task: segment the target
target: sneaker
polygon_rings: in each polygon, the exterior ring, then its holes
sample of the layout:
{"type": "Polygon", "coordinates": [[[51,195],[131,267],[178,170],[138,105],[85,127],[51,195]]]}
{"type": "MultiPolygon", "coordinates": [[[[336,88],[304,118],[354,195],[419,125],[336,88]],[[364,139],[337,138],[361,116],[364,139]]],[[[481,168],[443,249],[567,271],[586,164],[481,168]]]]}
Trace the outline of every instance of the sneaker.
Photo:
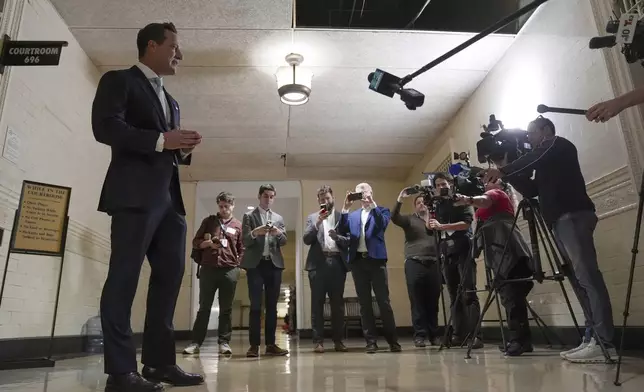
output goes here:
{"type": "Polygon", "coordinates": [[[190,355],[199,354],[200,350],[200,345],[196,343],[191,343],[190,345],[186,347],[183,351],[183,354],[190,355]]]}
{"type": "MultiPolygon", "coordinates": [[[[593,338],[587,346],[582,349],[565,356],[565,359],[573,363],[604,363],[607,361],[605,357],[600,344],[597,344],[596,340],[593,338]]],[[[615,348],[610,345],[605,344],[609,357],[613,357],[616,356],[616,352],[615,348]]]]}
{"type": "Polygon", "coordinates": [[[315,353],[319,353],[320,354],[325,352],[324,348],[322,344],[319,343],[315,345],[314,351],[315,353]]]}
{"type": "Polygon", "coordinates": [[[223,343],[219,344],[219,353],[225,355],[231,355],[232,353],[232,351],[228,343],[223,343]]]}
{"type": "Polygon", "coordinates": [[[271,344],[273,345],[267,345],[265,350],[265,354],[267,355],[278,356],[282,356],[286,355],[290,352],[289,351],[281,348],[275,344],[271,344]]]}
{"type": "Polygon", "coordinates": [[[587,342],[584,340],[579,346],[574,348],[570,350],[565,351],[560,353],[560,357],[565,360],[567,356],[573,353],[583,349],[587,346],[588,346],[589,342],[587,342]]]}
{"type": "Polygon", "coordinates": [[[373,354],[377,352],[378,348],[377,344],[375,343],[368,343],[366,347],[366,353],[371,354],[373,354]]]}
{"type": "Polygon", "coordinates": [[[246,354],[246,357],[253,358],[259,357],[259,346],[251,345],[246,354]]]}
{"type": "Polygon", "coordinates": [[[426,347],[426,343],[425,343],[424,339],[418,339],[414,341],[414,344],[416,348],[424,348],[426,347]]]}
{"type": "Polygon", "coordinates": [[[348,352],[348,348],[342,343],[344,342],[338,341],[340,342],[335,342],[334,347],[335,351],[338,352],[348,352]]]}
{"type": "Polygon", "coordinates": [[[401,352],[402,350],[402,348],[400,344],[396,342],[397,343],[390,344],[390,351],[393,352],[401,352]]]}
{"type": "Polygon", "coordinates": [[[504,353],[505,356],[513,357],[522,355],[524,353],[533,352],[533,347],[531,343],[527,342],[521,342],[514,340],[509,343],[505,352],[504,353]]]}

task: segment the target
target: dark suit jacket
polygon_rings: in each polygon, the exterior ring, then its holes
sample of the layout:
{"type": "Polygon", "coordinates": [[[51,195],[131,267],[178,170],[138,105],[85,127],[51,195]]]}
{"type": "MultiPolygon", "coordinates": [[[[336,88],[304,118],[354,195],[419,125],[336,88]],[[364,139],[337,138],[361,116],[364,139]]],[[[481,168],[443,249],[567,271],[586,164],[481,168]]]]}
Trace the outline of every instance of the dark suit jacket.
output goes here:
{"type": "Polygon", "coordinates": [[[256,268],[260,263],[263,253],[266,239],[268,238],[269,242],[269,251],[273,263],[277,268],[284,269],[284,262],[281,247],[285,245],[287,241],[286,230],[282,216],[272,211],[272,221],[274,226],[283,232],[276,236],[259,236],[252,238],[251,233],[254,229],[263,225],[259,207],[254,210],[244,215],[242,225],[243,241],[245,249],[240,267],[244,269],[256,268]]]}
{"type": "MultiPolygon", "coordinates": [[[[324,236],[325,234],[322,226],[318,229],[316,223],[319,215],[319,211],[308,216],[306,226],[303,237],[303,241],[305,244],[310,246],[307,257],[305,268],[305,270],[309,271],[316,270],[318,263],[325,263],[325,256],[323,252],[324,236]]],[[[339,235],[336,244],[340,252],[344,267],[348,270],[347,257],[349,245],[349,237],[339,235]]],[[[335,210],[335,222],[339,223],[341,219],[341,212],[335,210]]]]}
{"type": "Polygon", "coordinates": [[[171,118],[171,124],[167,124],[161,104],[151,84],[140,69],[135,66],[130,69],[111,71],[104,74],[99,82],[92,109],[92,128],[96,140],[111,147],[112,158],[106,176],[100,198],[98,210],[109,214],[126,209],[133,209],[146,211],[155,206],[163,205],[170,191],[173,204],[178,213],[186,215],[181,195],[177,164],[190,165],[191,155],[182,160],[179,151],[165,150],[161,152],[154,151],[160,134],[179,127],[180,112],[177,102],[166,92],[171,118]]]}
{"type": "MultiPolygon", "coordinates": [[[[368,256],[373,259],[382,260],[387,260],[387,253],[385,241],[385,232],[390,220],[390,209],[378,206],[370,211],[365,228],[365,241],[367,248],[368,256]]],[[[361,233],[361,218],[362,208],[349,213],[343,213],[338,228],[339,233],[343,235],[348,235],[350,239],[348,261],[351,262],[355,260],[359,244],[359,240],[361,233]]]]}

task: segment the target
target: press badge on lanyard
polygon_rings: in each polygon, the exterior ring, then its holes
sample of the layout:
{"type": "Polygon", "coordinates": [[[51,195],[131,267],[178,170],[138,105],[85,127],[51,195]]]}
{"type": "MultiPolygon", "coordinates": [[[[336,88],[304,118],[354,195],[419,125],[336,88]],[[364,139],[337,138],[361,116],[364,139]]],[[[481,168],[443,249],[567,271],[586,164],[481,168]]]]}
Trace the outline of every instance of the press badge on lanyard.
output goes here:
{"type": "Polygon", "coordinates": [[[220,243],[223,248],[226,248],[228,244],[228,240],[225,236],[225,233],[229,231],[229,228],[220,221],[221,233],[222,238],[220,239],[220,243]]]}

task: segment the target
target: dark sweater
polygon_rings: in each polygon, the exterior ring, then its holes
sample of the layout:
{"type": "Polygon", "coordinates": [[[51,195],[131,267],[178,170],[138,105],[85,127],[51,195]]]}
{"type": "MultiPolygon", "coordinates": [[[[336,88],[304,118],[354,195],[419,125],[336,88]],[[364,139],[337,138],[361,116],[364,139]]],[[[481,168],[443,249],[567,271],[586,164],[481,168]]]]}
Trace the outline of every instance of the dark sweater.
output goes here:
{"type": "Polygon", "coordinates": [[[404,249],[405,259],[428,260],[437,260],[436,244],[434,235],[432,230],[428,230],[425,225],[425,221],[416,214],[408,215],[401,215],[400,212],[402,204],[398,201],[391,217],[392,222],[403,229],[405,234],[405,247],[404,249]]]}
{"type": "Polygon", "coordinates": [[[581,172],[576,146],[565,138],[557,137],[544,141],[530,152],[500,169],[507,181],[512,185],[526,198],[538,197],[543,217],[547,224],[551,227],[563,214],[580,211],[595,211],[595,207],[586,191],[585,181],[581,172]],[[536,178],[531,179],[533,171],[536,178]]]}

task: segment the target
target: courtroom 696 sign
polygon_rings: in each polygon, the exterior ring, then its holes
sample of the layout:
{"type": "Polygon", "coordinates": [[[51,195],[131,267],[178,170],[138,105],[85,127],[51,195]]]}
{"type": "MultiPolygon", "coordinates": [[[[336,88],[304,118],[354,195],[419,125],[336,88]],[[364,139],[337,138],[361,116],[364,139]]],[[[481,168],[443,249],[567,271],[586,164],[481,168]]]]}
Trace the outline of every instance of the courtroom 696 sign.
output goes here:
{"type": "Polygon", "coordinates": [[[2,51],[0,55],[0,73],[4,73],[4,66],[54,66],[59,65],[62,48],[68,46],[68,41],[12,41],[9,36],[5,36],[2,45],[2,51]]]}

